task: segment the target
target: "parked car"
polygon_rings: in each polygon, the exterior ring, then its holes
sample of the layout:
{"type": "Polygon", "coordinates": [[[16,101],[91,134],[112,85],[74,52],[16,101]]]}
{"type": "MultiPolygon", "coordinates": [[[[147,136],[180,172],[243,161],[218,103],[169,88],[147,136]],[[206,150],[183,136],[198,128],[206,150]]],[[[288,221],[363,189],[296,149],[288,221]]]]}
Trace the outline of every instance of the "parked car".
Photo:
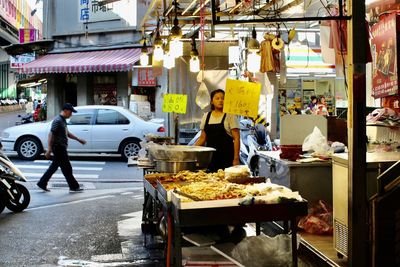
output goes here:
{"type": "MultiPolygon", "coordinates": [[[[165,129],[162,124],[149,121],[145,121],[129,110],[122,107],[114,106],[90,105],[92,106],[82,106],[76,107],[77,113],[67,120],[68,130],[75,135],[88,141],[84,146],[74,140],[69,139],[68,151],[75,153],[120,153],[123,158],[126,159],[131,156],[136,156],[140,150],[140,146],[139,142],[144,139],[144,134],[152,134],[164,136],[165,129]]],[[[30,160],[34,160],[47,149],[48,143],[48,134],[50,130],[52,121],[27,124],[11,127],[4,130],[1,139],[4,151],[16,151],[21,159],[30,160]]]]}

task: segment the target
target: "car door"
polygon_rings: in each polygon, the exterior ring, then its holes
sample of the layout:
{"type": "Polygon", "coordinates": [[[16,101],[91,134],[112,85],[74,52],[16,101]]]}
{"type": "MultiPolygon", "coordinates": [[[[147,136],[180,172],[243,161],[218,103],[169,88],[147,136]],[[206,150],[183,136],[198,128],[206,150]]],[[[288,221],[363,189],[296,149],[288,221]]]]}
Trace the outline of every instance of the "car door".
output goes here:
{"type": "Polygon", "coordinates": [[[79,109],[77,113],[73,113],[73,114],[67,121],[68,131],[78,137],[78,138],[86,140],[87,143],[84,145],[80,144],[78,141],[70,139],[68,141],[68,150],[72,152],[91,152],[92,146],[92,127],[93,119],[95,111],[94,109],[79,109]]]}
{"type": "Polygon", "coordinates": [[[98,109],[96,118],[93,126],[92,141],[92,150],[100,152],[102,151],[107,152],[117,152],[121,141],[130,135],[130,122],[128,118],[116,110],[104,108],[105,109],[98,109]]]}

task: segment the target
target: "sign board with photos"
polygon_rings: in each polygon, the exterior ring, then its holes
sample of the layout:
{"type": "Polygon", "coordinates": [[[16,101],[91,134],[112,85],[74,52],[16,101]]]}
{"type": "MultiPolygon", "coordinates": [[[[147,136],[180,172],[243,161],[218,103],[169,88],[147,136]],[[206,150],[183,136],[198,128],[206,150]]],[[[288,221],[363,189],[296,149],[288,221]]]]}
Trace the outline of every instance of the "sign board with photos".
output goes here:
{"type": "Polygon", "coordinates": [[[258,114],[258,110],[261,88],[261,84],[259,83],[241,81],[237,80],[227,79],[226,82],[224,103],[224,107],[223,111],[226,113],[256,118],[258,114]]]}
{"type": "Polygon", "coordinates": [[[396,60],[398,51],[397,33],[400,29],[400,23],[399,16],[395,14],[384,16],[379,22],[372,26],[371,30],[372,36],[372,51],[373,63],[372,86],[372,95],[375,99],[398,94],[398,61],[396,60]]]}
{"type": "Polygon", "coordinates": [[[165,94],[163,98],[163,102],[162,111],[165,112],[173,112],[177,113],[186,114],[187,104],[187,95],[181,94],[165,94]]]}

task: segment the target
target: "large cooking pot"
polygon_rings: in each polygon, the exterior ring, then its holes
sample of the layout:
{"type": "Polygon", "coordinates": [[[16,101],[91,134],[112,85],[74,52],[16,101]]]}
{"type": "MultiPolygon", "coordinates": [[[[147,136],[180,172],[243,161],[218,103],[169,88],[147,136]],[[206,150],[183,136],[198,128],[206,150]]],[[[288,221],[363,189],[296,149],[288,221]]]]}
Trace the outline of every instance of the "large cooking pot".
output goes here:
{"type": "Polygon", "coordinates": [[[156,169],[158,172],[169,173],[177,173],[181,171],[186,170],[192,171],[196,170],[196,161],[158,161],[157,159],[156,164],[156,169]]]}
{"type": "Polygon", "coordinates": [[[149,151],[152,158],[157,161],[172,161],[177,162],[192,161],[196,161],[196,169],[206,169],[211,161],[212,154],[215,150],[214,148],[199,146],[172,145],[149,145],[149,151]]]}

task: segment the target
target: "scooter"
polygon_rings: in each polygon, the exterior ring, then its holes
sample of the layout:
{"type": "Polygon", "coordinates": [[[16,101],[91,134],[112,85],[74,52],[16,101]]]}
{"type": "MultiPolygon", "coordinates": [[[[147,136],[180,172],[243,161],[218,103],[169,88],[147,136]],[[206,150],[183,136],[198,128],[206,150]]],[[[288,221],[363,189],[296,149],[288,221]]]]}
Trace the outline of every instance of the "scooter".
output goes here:
{"type": "Polygon", "coordinates": [[[20,119],[20,121],[18,121],[14,124],[18,125],[30,123],[33,123],[34,122],[33,117],[33,115],[28,113],[24,115],[18,115],[18,116],[20,119]]]}
{"type": "Polygon", "coordinates": [[[240,121],[240,136],[241,134],[240,143],[241,141],[240,148],[239,157],[242,163],[248,165],[252,173],[256,176],[259,174],[258,167],[259,156],[258,151],[269,151],[273,150],[273,144],[270,139],[269,135],[264,125],[260,124],[256,124],[254,127],[252,121],[248,119],[244,119],[240,121]]]}
{"type": "Polygon", "coordinates": [[[21,184],[16,181],[24,182],[28,182],[26,178],[22,173],[9,159],[0,149],[0,214],[4,209],[5,207],[14,212],[20,212],[27,208],[30,202],[30,194],[27,188],[21,184]]]}

